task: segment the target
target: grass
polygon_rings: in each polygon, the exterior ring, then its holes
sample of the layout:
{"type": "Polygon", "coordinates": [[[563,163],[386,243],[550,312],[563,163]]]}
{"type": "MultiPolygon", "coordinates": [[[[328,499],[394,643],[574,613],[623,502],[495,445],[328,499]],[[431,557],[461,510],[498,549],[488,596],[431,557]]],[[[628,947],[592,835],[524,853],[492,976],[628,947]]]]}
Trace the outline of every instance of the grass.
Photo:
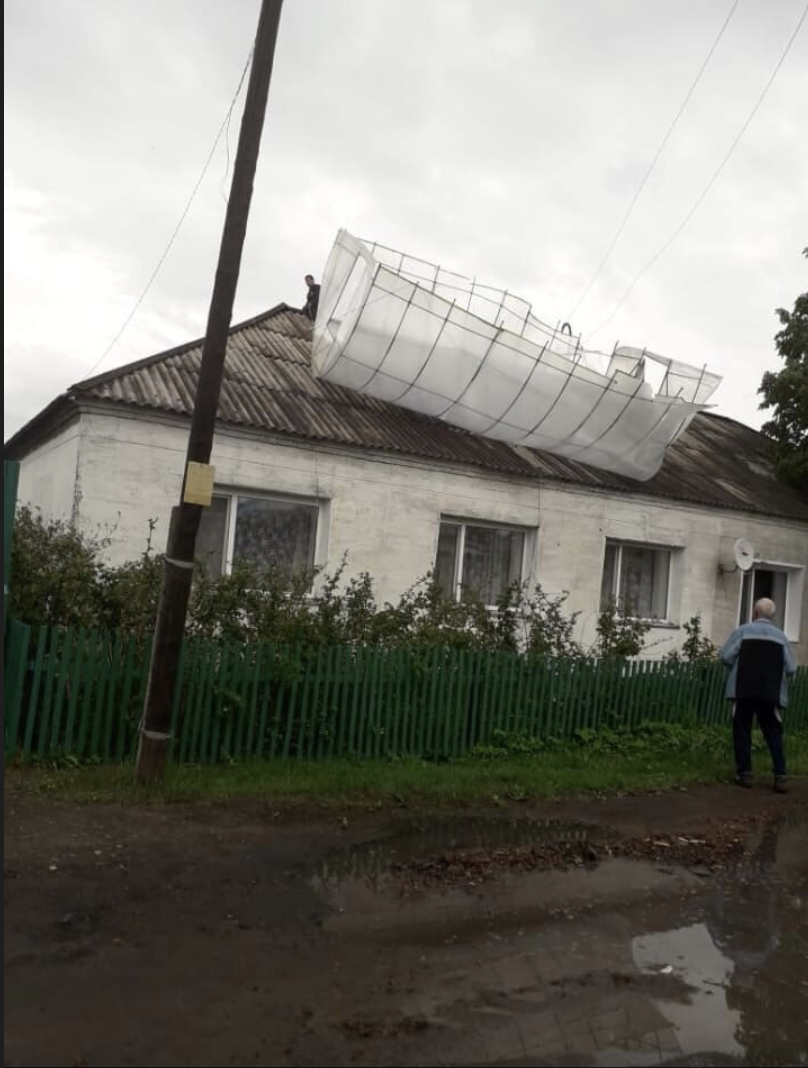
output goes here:
{"type": "MultiPolygon", "coordinates": [[[[370,809],[394,805],[463,807],[582,795],[650,792],[728,780],[731,769],[730,733],[724,728],[690,728],[661,724],[629,732],[583,732],[575,742],[549,743],[531,739],[509,739],[464,758],[438,764],[413,758],[365,761],[337,760],[317,762],[287,761],[170,766],[163,782],[152,787],[138,787],[134,782],[132,764],[71,766],[43,765],[6,769],[11,788],[83,803],[218,803],[241,799],[260,800],[280,809],[347,807],[370,809]]],[[[791,775],[808,776],[808,733],[798,733],[786,739],[791,775]]],[[[758,775],[768,775],[769,757],[758,745],[755,760],[758,775]]]]}

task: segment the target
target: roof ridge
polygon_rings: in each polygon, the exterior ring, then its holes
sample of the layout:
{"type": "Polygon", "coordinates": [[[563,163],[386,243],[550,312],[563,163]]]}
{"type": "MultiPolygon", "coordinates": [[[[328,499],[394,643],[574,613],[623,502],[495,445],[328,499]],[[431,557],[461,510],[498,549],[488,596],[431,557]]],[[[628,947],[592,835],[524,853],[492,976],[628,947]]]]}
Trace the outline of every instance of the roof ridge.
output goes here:
{"type": "MultiPolygon", "coordinates": [[[[576,460],[524,446],[512,446],[372,396],[352,390],[315,375],[309,357],[312,343],[310,323],[298,309],[284,303],[229,327],[226,373],[216,421],[224,427],[258,432],[262,437],[278,435],[305,447],[309,441],[408,455],[424,462],[459,464],[521,478],[559,480],[576,486],[619,493],[638,493],[710,507],[808,521],[808,496],[781,485],[757,465],[765,462],[765,438],[755,429],[727,415],[700,410],[681,437],[666,451],[666,462],[649,484],[587,466],[576,460]]],[[[126,408],[146,420],[163,415],[186,418],[191,414],[203,340],[195,340],[80,382],[22,428],[6,445],[10,456],[23,456],[66,420],[99,403],[119,412],[126,408]]]]}
{"type": "MultiPolygon", "coordinates": [[[[68,387],[67,394],[79,390],[83,391],[112,381],[122,376],[153,365],[172,357],[180,355],[202,345],[206,335],[141,359],[123,365],[79,381],[68,387]]],[[[295,312],[299,309],[293,308],[284,302],[281,302],[270,309],[231,326],[228,331],[228,339],[241,331],[287,311],[295,312]]]]}

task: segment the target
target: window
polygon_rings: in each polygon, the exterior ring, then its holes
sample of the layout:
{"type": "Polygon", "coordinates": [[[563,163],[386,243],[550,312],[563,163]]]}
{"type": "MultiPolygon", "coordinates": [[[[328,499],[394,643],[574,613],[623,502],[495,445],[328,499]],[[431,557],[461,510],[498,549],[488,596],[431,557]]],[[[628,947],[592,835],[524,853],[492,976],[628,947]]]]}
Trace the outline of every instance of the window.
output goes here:
{"type": "Polygon", "coordinates": [[[203,510],[197,541],[196,554],[211,575],[229,572],[234,561],[243,560],[260,567],[276,567],[289,578],[314,566],[319,509],[318,504],[235,494],[231,496],[214,495],[211,505],[203,510]]]}
{"type": "Polygon", "coordinates": [[[623,610],[635,617],[650,620],[668,620],[668,610],[672,550],[645,545],[607,541],[601,591],[601,611],[608,610],[609,606],[615,603],[623,610]]]}
{"type": "Polygon", "coordinates": [[[782,629],[784,625],[788,574],[784,571],[779,571],[761,567],[756,567],[743,573],[739,623],[751,621],[754,603],[761,598],[768,598],[774,601],[777,610],[773,622],[782,629]]]}
{"type": "Polygon", "coordinates": [[[789,639],[795,641],[799,640],[800,626],[800,608],[803,596],[805,568],[786,564],[764,563],[756,565],[742,576],[739,618],[739,624],[751,620],[755,602],[761,598],[768,598],[775,602],[776,612],[773,622],[785,632],[789,639]]]}
{"type": "Polygon", "coordinates": [[[504,591],[511,583],[521,581],[525,554],[525,530],[443,521],[440,525],[435,570],[435,581],[447,595],[460,599],[469,594],[476,595],[485,605],[495,605],[504,591]]]}

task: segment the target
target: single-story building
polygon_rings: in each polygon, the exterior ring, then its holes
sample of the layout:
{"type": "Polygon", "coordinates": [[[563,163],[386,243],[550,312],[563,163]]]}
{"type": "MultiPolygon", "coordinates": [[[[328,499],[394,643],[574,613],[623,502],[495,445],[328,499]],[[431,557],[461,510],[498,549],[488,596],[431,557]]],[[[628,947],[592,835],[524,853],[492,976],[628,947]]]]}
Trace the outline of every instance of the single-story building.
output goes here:
{"type": "MultiPolygon", "coordinates": [[[[660,472],[644,483],[538,451],[490,440],[318,379],[310,371],[311,324],[302,313],[282,304],[231,329],[212,462],[217,470],[213,503],[204,513],[197,551],[211,569],[224,571],[240,556],[290,569],[337,565],[346,553],[349,573],[371,573],[380,600],[395,599],[430,569],[454,596],[471,586],[490,604],[513,578],[538,582],[549,595],[569,590],[568,609],[580,611],[580,638],[586,647],[594,641],[597,616],[610,599],[619,598],[652,623],[645,654],[657,658],[682,643],[682,623],[699,613],[706,633],[719,643],[736,623],[749,617],[754,598],[770,595],[801,663],[808,663],[808,498],[775,479],[760,433],[728,418],[702,412],[670,449],[660,472]],[[732,549],[740,538],[753,546],[752,568],[737,567],[732,549]]],[[[72,518],[83,530],[108,535],[111,562],[131,560],[144,550],[152,521],[156,547],[162,547],[182,479],[189,424],[201,359],[199,340],[82,381],[54,400],[6,443],[5,458],[21,461],[19,498],[52,517],[72,518]]]]}

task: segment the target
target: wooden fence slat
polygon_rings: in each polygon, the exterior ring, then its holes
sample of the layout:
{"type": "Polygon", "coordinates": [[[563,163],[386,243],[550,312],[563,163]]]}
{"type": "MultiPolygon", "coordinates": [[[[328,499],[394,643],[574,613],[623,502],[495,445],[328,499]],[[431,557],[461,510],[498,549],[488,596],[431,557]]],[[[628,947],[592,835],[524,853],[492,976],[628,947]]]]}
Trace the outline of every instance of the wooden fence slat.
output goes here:
{"type": "MultiPolygon", "coordinates": [[[[117,726],[119,735],[126,730],[120,722],[125,719],[125,705],[120,685],[126,674],[126,655],[131,636],[105,631],[98,631],[95,636],[94,649],[90,650],[92,658],[92,678],[88,680],[90,708],[84,724],[85,731],[82,755],[98,760],[108,760],[113,758],[113,735],[117,726]],[[121,656],[116,656],[116,648],[120,638],[121,656]],[[109,730],[110,744],[108,749],[105,741],[109,730]]],[[[122,750],[121,759],[126,754],[122,750]]]]}
{"type": "Polygon", "coordinates": [[[300,717],[298,696],[299,690],[299,684],[300,660],[301,652],[299,647],[294,647],[293,675],[291,685],[284,684],[284,697],[286,701],[286,726],[283,749],[283,759],[288,759],[290,755],[293,741],[293,734],[296,722],[300,717]]]}
{"type": "Polygon", "coordinates": [[[420,754],[418,742],[418,730],[422,717],[415,714],[414,709],[416,705],[415,695],[417,686],[416,668],[417,664],[416,655],[410,649],[402,650],[402,661],[405,674],[404,683],[405,720],[406,742],[406,752],[410,755],[420,754]]]}
{"type": "Polygon", "coordinates": [[[267,739],[267,722],[271,723],[271,735],[270,756],[275,757],[280,738],[283,711],[282,706],[282,689],[278,665],[281,659],[275,646],[271,645],[266,648],[262,663],[261,678],[263,682],[260,703],[257,733],[252,752],[255,757],[259,757],[263,754],[267,739]]]}
{"type": "MultiPolygon", "coordinates": [[[[726,671],[720,664],[665,661],[564,660],[477,649],[355,647],[349,646],[287,647],[191,640],[183,644],[179,683],[172,708],[172,757],[206,762],[266,755],[312,759],[349,755],[378,758],[406,754],[453,758],[494,740],[499,734],[570,737],[575,731],[616,724],[630,729],[643,722],[679,722],[692,715],[705,724],[727,724],[726,671]]],[[[8,749],[20,749],[23,760],[33,753],[122,760],[137,742],[136,726],[142,707],[150,638],[70,628],[30,628],[11,620],[7,624],[4,695],[6,703],[5,736],[8,749]]],[[[789,730],[808,728],[808,668],[801,667],[790,683],[789,730]]]]}
{"type": "Polygon", "coordinates": [[[386,739],[385,754],[390,755],[398,755],[401,751],[401,702],[402,680],[400,650],[386,650],[388,663],[385,723],[386,739]]]}
{"type": "Polygon", "coordinates": [[[244,694],[245,700],[244,713],[240,719],[235,746],[237,759],[241,758],[243,752],[245,757],[251,756],[255,731],[262,666],[263,646],[255,646],[252,650],[249,675],[246,681],[244,694]]]}
{"type": "Polygon", "coordinates": [[[189,711],[192,707],[200,677],[199,656],[199,643],[192,638],[186,638],[184,642],[184,669],[178,687],[177,713],[172,732],[172,742],[171,755],[180,762],[186,762],[190,740],[192,718],[189,711]]]}
{"type": "Polygon", "coordinates": [[[335,717],[332,705],[333,699],[334,659],[335,650],[332,645],[324,649],[324,657],[320,690],[317,702],[317,726],[316,749],[315,755],[318,760],[323,758],[326,751],[329,739],[335,725],[335,717]]]}
{"type": "Polygon", "coordinates": [[[78,637],[78,631],[71,627],[66,630],[63,645],[58,678],[51,715],[50,728],[50,741],[46,749],[51,756],[56,756],[59,750],[60,731],[63,714],[65,710],[65,697],[68,692],[76,657],[76,648],[78,637]]]}
{"type": "Polygon", "coordinates": [[[59,662],[63,633],[59,628],[54,627],[51,632],[51,639],[47,656],[44,695],[38,718],[37,745],[37,751],[40,758],[44,757],[46,749],[55,681],[58,675],[59,667],[59,662]]]}
{"type": "Polygon", "coordinates": [[[72,755],[74,750],[74,734],[77,708],[82,689],[82,685],[85,671],[89,658],[87,654],[87,643],[94,640],[94,633],[81,627],[78,631],[72,678],[71,682],[63,743],[63,748],[65,755],[72,755]]]}
{"type": "Polygon", "coordinates": [[[362,688],[360,681],[363,677],[364,669],[364,652],[363,648],[356,648],[352,668],[351,702],[350,719],[347,740],[347,754],[358,755],[357,740],[357,720],[362,688]]]}
{"type": "Polygon", "coordinates": [[[116,757],[120,763],[126,754],[133,755],[139,743],[139,730],[144,708],[147,674],[146,665],[150,664],[151,639],[144,644],[138,664],[138,641],[135,634],[130,634],[128,639],[123,670],[123,680],[118,718],[118,736],[116,742],[116,757]],[[131,707],[134,699],[135,713],[134,722],[130,721],[131,707]],[[136,697],[132,698],[135,691],[136,697]]]}
{"type": "Polygon", "coordinates": [[[42,624],[38,629],[36,650],[34,656],[29,696],[23,729],[22,750],[23,759],[27,759],[31,753],[34,731],[40,709],[39,699],[46,662],[48,640],[51,635],[50,629],[42,624]]]}
{"type": "Polygon", "coordinates": [[[205,720],[208,715],[212,689],[213,663],[213,643],[202,638],[199,642],[199,654],[201,661],[199,684],[191,713],[192,718],[189,738],[187,759],[192,762],[201,762],[203,758],[205,735],[205,720]]]}
{"type": "Polygon", "coordinates": [[[440,756],[447,757],[451,756],[452,732],[454,713],[454,697],[457,679],[458,661],[461,650],[457,650],[451,655],[444,655],[442,669],[442,691],[439,698],[438,748],[440,756]]]}
{"type": "Polygon", "coordinates": [[[570,737],[573,731],[572,720],[572,708],[570,700],[570,694],[575,661],[570,660],[558,666],[558,671],[556,681],[556,700],[561,724],[560,737],[566,739],[570,737]]]}
{"type": "MultiPolygon", "coordinates": [[[[297,757],[308,756],[309,744],[313,736],[316,711],[316,705],[314,698],[319,677],[322,652],[322,647],[318,646],[315,659],[314,672],[312,672],[310,660],[305,663],[306,668],[298,690],[299,697],[300,711],[298,718],[298,738],[296,746],[296,753],[297,757]]],[[[305,653],[301,649],[301,658],[305,660],[305,653]]]]}
{"type": "Polygon", "coordinates": [[[245,666],[243,658],[244,647],[243,643],[234,643],[231,647],[231,658],[223,707],[224,714],[221,725],[221,751],[226,757],[233,759],[232,743],[235,726],[242,714],[243,704],[241,690],[245,672],[245,666]]]}
{"type": "Polygon", "coordinates": [[[337,647],[336,654],[335,674],[336,682],[334,698],[335,718],[332,735],[329,740],[328,756],[344,757],[346,750],[346,739],[348,723],[351,688],[350,682],[351,678],[353,654],[351,647],[337,647]]]}

